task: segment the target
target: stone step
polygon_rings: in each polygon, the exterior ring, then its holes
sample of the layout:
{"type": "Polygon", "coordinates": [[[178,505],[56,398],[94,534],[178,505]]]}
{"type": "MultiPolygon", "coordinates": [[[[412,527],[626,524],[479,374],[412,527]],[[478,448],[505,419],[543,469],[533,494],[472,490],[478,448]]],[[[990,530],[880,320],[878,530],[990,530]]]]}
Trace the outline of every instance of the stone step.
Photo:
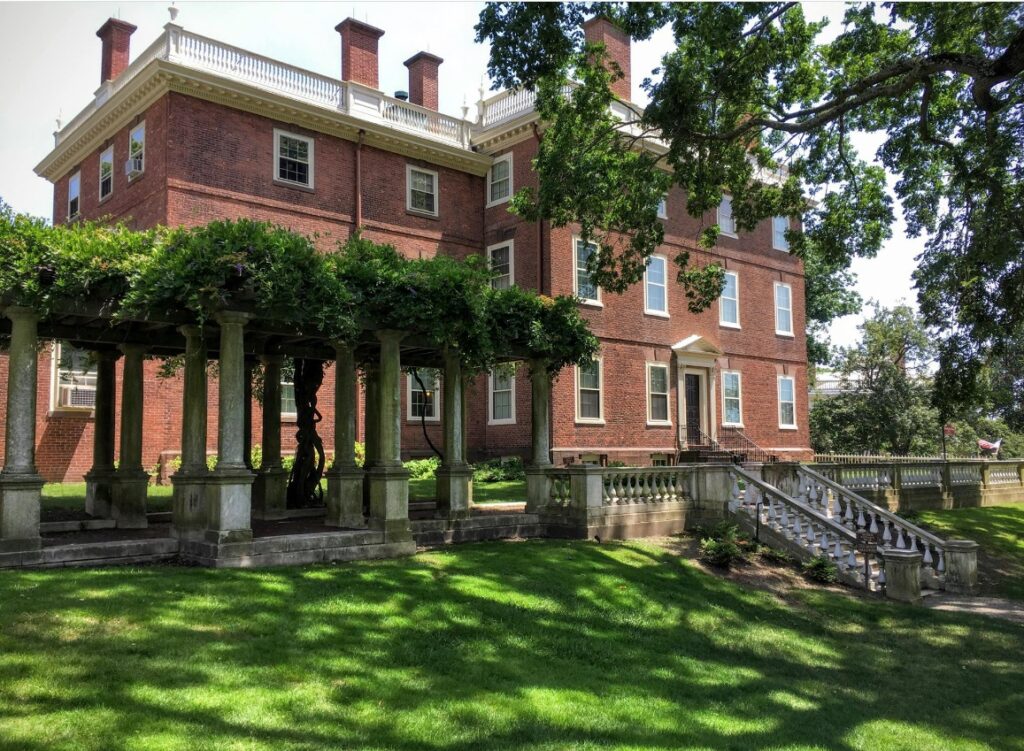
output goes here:
{"type": "Polygon", "coordinates": [[[323,550],[336,548],[380,544],[384,542],[384,532],[372,530],[340,530],[334,531],[261,537],[253,540],[252,549],[253,556],[257,556],[278,553],[289,553],[319,549],[323,550]]]}
{"type": "Polygon", "coordinates": [[[40,522],[39,529],[41,535],[89,530],[95,530],[112,529],[116,528],[116,521],[112,519],[90,519],[86,520],[78,520],[51,522],[40,522]]]}
{"type": "Polygon", "coordinates": [[[179,540],[172,538],[152,538],[140,540],[111,541],[48,546],[39,551],[38,563],[29,564],[43,567],[88,566],[107,564],[131,564],[160,561],[175,558],[178,552],[179,540]]]}

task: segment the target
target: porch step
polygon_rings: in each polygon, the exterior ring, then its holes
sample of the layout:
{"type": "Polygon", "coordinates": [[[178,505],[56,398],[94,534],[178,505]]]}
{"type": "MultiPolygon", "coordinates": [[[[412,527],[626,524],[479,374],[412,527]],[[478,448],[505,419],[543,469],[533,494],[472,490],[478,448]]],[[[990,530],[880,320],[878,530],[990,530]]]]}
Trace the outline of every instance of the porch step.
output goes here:
{"type": "Polygon", "coordinates": [[[536,514],[516,513],[492,513],[461,520],[418,520],[411,522],[412,532],[418,546],[430,546],[454,543],[516,538],[527,538],[540,536],[542,532],[539,518],[536,514]]]}
{"type": "Polygon", "coordinates": [[[21,553],[0,555],[0,568],[11,567],[27,567],[50,568],[105,565],[130,565],[160,562],[173,559],[178,555],[179,541],[173,538],[150,538],[134,540],[94,542],[47,546],[35,551],[26,551],[21,553]]]}

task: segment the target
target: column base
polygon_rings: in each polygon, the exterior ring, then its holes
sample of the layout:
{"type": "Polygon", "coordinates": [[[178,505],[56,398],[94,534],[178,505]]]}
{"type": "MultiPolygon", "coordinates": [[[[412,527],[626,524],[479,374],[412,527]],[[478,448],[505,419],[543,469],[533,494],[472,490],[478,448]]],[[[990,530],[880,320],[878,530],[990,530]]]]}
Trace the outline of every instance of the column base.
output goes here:
{"type": "Polygon", "coordinates": [[[206,494],[207,504],[207,526],[204,536],[205,541],[219,545],[228,543],[251,542],[252,538],[251,519],[251,493],[255,474],[246,468],[222,468],[214,470],[208,477],[206,494]]]}
{"type": "Polygon", "coordinates": [[[179,539],[196,540],[203,539],[207,525],[207,484],[210,473],[206,470],[191,471],[180,469],[171,478],[173,489],[171,535],[179,539]]]}
{"type": "Polygon", "coordinates": [[[368,522],[369,528],[385,532],[385,542],[403,542],[412,539],[408,511],[408,485],[409,471],[400,466],[394,467],[384,466],[372,468],[366,471],[366,481],[369,488],[370,502],[370,516],[368,522]]]}
{"type": "Polygon", "coordinates": [[[91,516],[101,518],[110,518],[112,513],[113,478],[117,475],[114,469],[92,469],[85,475],[86,487],[85,512],[91,516]]]}
{"type": "Polygon", "coordinates": [[[129,529],[139,529],[148,527],[146,513],[146,505],[148,486],[150,478],[144,470],[117,470],[111,480],[111,499],[110,518],[116,520],[118,528],[129,529]]]}
{"type": "Polygon", "coordinates": [[[472,465],[465,464],[453,466],[440,466],[436,472],[437,517],[451,519],[462,519],[469,518],[472,501],[473,475],[474,471],[472,465]]]}
{"type": "Polygon", "coordinates": [[[537,513],[548,505],[549,495],[549,479],[547,473],[554,465],[530,466],[525,469],[527,494],[526,513],[537,513]]]}
{"type": "Polygon", "coordinates": [[[44,483],[41,477],[35,473],[19,474],[0,472],[0,553],[12,553],[37,550],[42,546],[39,533],[41,489],[44,483]]]}
{"type": "Polygon", "coordinates": [[[289,472],[281,467],[275,467],[258,471],[252,486],[252,518],[264,520],[278,520],[286,517],[286,500],[289,472]]]}
{"type": "Polygon", "coordinates": [[[364,471],[357,467],[344,467],[330,470],[326,473],[328,484],[325,498],[326,510],[325,525],[346,528],[363,528],[367,526],[363,511],[363,497],[364,471]]]}

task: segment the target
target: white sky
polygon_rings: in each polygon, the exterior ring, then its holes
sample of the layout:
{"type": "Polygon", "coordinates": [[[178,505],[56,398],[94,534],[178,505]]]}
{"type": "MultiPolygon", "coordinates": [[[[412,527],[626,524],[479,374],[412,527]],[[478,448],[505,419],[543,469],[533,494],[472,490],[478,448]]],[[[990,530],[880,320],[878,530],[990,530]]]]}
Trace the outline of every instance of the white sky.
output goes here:
{"type": "MultiPolygon", "coordinates": [[[[139,27],[132,40],[133,55],[144,50],[169,19],[166,2],[0,2],[0,165],[0,196],[17,210],[50,218],[52,211],[52,187],[32,170],[52,147],[57,116],[67,122],[88,103],[99,84],[100,42],[94,33],[108,17],[118,17],[139,27]]],[[[465,98],[472,109],[486,68],[487,48],[472,41],[481,2],[176,2],[180,12],[177,22],[191,31],[333,77],[340,76],[340,40],[333,26],[350,15],[386,30],[380,42],[380,83],[385,92],[408,88],[404,60],[424,48],[446,59],[440,70],[440,108],[457,116],[465,98]]],[[[916,299],[910,276],[923,241],[905,239],[902,220],[894,229],[894,237],[874,260],[858,260],[854,265],[861,294],[887,305],[916,299]]],[[[648,42],[633,45],[633,99],[643,101],[638,85],[671,46],[671,35],[666,28],[648,42]]],[[[851,316],[833,323],[833,341],[837,344],[853,344],[860,316],[851,316]]],[[[804,4],[808,16],[841,19],[841,2],[812,2],[804,4]]],[[[870,158],[873,145],[866,137],[856,144],[870,158]]]]}

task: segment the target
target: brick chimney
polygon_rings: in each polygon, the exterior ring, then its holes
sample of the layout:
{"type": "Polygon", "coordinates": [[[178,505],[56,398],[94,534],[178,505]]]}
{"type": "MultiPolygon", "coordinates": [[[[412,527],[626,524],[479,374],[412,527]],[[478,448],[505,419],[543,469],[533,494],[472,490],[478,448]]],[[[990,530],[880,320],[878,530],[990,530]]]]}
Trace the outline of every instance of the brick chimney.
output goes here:
{"type": "Polygon", "coordinates": [[[342,48],[342,67],[341,78],[345,81],[353,81],[379,90],[378,67],[378,41],[384,31],[353,18],[348,18],[335,27],[341,36],[342,48]]]}
{"type": "Polygon", "coordinates": [[[129,65],[130,37],[138,27],[118,19],[109,18],[96,33],[102,41],[101,66],[101,84],[116,79],[129,65]]]}
{"type": "Polygon", "coordinates": [[[443,63],[443,59],[428,52],[420,51],[403,63],[409,70],[409,90],[411,102],[436,111],[439,106],[439,99],[438,80],[439,66],[443,63]]]}
{"type": "Polygon", "coordinates": [[[610,85],[612,92],[619,98],[627,102],[631,101],[631,41],[629,35],[605,17],[597,16],[586,21],[583,26],[586,42],[592,44],[604,44],[606,51],[606,57],[619,65],[624,77],[614,82],[610,85]]]}

